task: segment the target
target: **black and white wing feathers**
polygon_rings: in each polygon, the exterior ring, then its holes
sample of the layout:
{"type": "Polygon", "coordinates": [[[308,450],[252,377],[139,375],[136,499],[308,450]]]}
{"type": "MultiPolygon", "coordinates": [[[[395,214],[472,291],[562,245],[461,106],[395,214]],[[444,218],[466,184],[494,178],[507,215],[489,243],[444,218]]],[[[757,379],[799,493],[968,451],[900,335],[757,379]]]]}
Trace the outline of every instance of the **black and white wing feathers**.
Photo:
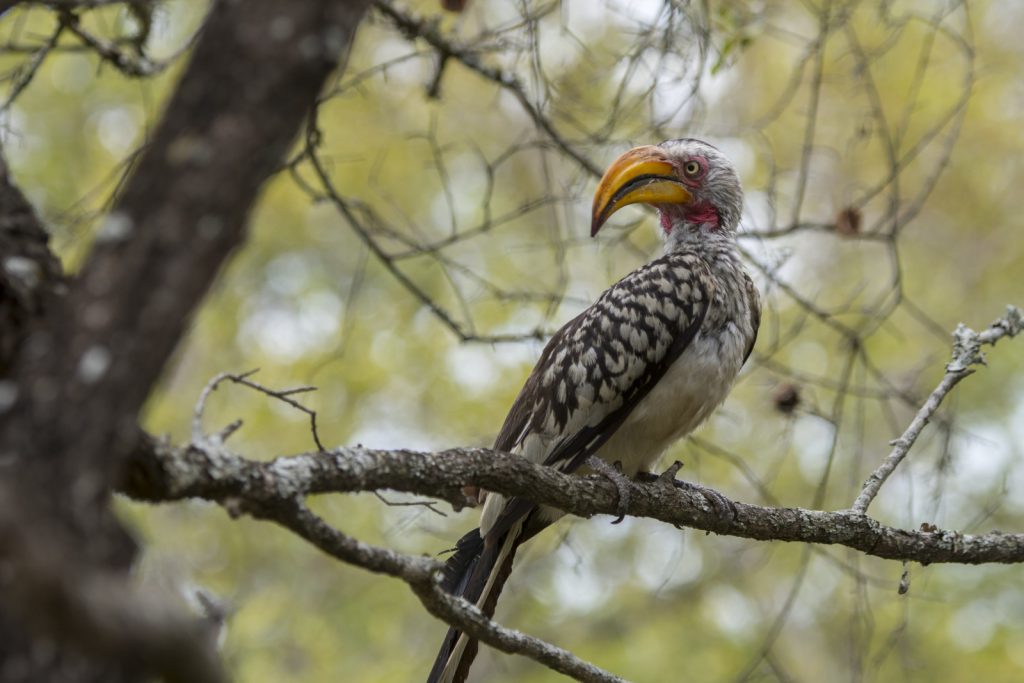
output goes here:
{"type": "MultiPolygon", "coordinates": [[[[548,342],[538,362],[513,405],[496,440],[494,449],[521,453],[568,473],[576,470],[607,441],[693,340],[700,328],[715,293],[710,270],[705,261],[692,252],[676,251],[653,261],[635,271],[604,292],[595,303],[560,329],[548,342]],[[543,445],[540,459],[531,450],[530,438],[543,445]]],[[[527,500],[512,498],[487,534],[501,534],[535,507],[527,500]]]]}

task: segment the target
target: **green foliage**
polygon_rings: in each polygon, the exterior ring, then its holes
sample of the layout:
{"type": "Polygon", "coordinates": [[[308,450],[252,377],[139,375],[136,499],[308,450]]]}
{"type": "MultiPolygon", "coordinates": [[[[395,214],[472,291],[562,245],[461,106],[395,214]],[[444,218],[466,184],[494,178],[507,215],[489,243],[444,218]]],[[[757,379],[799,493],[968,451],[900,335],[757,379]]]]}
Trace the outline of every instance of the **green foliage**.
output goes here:
{"type": "MultiPolygon", "coordinates": [[[[857,203],[867,232],[892,230],[885,216],[898,203],[899,246],[811,230],[744,244],[815,307],[858,333],[879,328],[862,343],[878,372],[859,362],[848,379],[859,393],[807,378],[839,379],[851,354],[846,340],[762,276],[766,318],[757,352],[763,357],[698,437],[666,455],[686,462],[683,473],[740,499],[794,506],[845,507],[910,417],[913,403],[879,393],[923,397],[940,376],[956,321],[980,328],[1023,295],[1024,252],[1018,203],[1024,143],[1019,117],[1020,11],[990,2],[919,15],[914,3],[835,3],[822,52],[811,50],[820,21],[802,4],[775,2],[713,3],[710,17],[656,10],[646,33],[627,14],[646,3],[530,5],[535,21],[524,25],[510,4],[479,1],[463,16],[440,23],[443,34],[467,38],[491,27],[478,59],[512,73],[572,147],[601,162],[630,143],[694,133],[724,142],[740,163],[752,210],[747,228],[788,227],[811,107],[819,109],[801,222],[832,224],[838,211],[857,203]],[[775,411],[770,396],[789,380],[801,385],[801,404],[792,416],[775,411]],[[930,139],[893,184],[872,195],[896,158],[930,139]],[[674,21],[687,41],[665,45],[657,28],[674,21]],[[507,52],[508,43],[532,39],[540,46],[536,54],[507,52]],[[694,73],[704,78],[697,101],[683,92],[694,73]],[[946,163],[944,136],[960,134],[946,163]],[[828,418],[841,408],[844,417],[835,432],[828,418]],[[957,106],[968,86],[970,107],[957,106]]],[[[716,538],[635,519],[615,528],[598,519],[563,523],[524,552],[497,614],[503,622],[557,643],[633,680],[770,681],[1020,680],[1024,675],[1024,599],[1017,567],[910,567],[910,592],[896,594],[903,567],[842,550],[716,538]]],[[[437,64],[424,44],[409,42],[378,19],[364,26],[349,68],[318,112],[319,155],[340,194],[380,219],[371,236],[388,253],[399,254],[493,220],[478,237],[394,263],[470,336],[552,331],[658,247],[649,218],[597,245],[585,239],[592,180],[538,130],[512,94],[451,59],[442,74],[439,100],[425,95],[437,64]]],[[[146,410],[145,427],[180,441],[189,437],[194,401],[208,379],[220,372],[262,368],[257,380],[275,387],[312,383],[324,443],[425,449],[490,443],[542,343],[465,344],[396,279],[325,197],[311,162],[300,158],[271,182],[252,220],[249,239],[219,280],[146,410]]],[[[402,584],[336,563],[281,530],[200,503],[152,507],[119,503],[147,547],[139,579],[178,593],[201,587],[222,599],[230,614],[222,651],[240,681],[408,681],[424,675],[443,631],[402,584]]],[[[180,68],[176,63],[154,79],[127,79],[92,55],[76,51],[50,55],[4,117],[4,148],[18,179],[49,222],[70,268],[79,262],[133,153],[155,123],[180,68]]],[[[992,367],[966,380],[953,397],[951,437],[933,429],[872,509],[881,520],[913,528],[925,522],[967,531],[1024,528],[1023,414],[1024,358],[1018,341],[990,351],[992,367]]],[[[348,534],[410,553],[437,553],[475,522],[473,511],[441,519],[422,508],[388,507],[366,495],[321,497],[317,508],[348,534]]],[[[260,459],[313,449],[306,416],[240,387],[222,387],[203,418],[207,431],[244,419],[232,446],[260,459]]],[[[169,1],[144,21],[148,54],[166,58],[201,23],[202,7],[169,1]]],[[[528,660],[484,653],[478,680],[550,681],[558,678],[528,660]]],[[[0,19],[0,43],[51,35],[56,25],[51,11],[17,9],[0,19]]],[[[143,36],[129,13],[112,8],[89,13],[85,25],[103,36],[143,36]]],[[[0,54],[4,72],[25,64],[25,53],[0,54]]]]}

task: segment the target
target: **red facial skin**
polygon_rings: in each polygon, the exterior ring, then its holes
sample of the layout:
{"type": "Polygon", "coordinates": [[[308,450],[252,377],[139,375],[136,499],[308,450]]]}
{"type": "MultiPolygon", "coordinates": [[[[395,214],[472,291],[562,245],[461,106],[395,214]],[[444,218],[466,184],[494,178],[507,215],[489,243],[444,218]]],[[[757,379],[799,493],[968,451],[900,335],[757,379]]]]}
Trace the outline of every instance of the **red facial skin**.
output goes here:
{"type": "MultiPolygon", "coordinates": [[[[685,223],[695,225],[705,224],[713,229],[718,229],[720,220],[718,210],[711,204],[705,201],[701,201],[681,207],[677,206],[659,206],[660,220],[661,225],[666,235],[671,233],[675,215],[681,215],[685,223]]],[[[677,177],[681,183],[695,190],[699,190],[707,170],[707,162],[704,157],[694,156],[686,159],[682,162],[682,166],[691,161],[696,161],[701,167],[700,173],[693,177],[688,177],[677,166],[676,173],[677,177]]]]}

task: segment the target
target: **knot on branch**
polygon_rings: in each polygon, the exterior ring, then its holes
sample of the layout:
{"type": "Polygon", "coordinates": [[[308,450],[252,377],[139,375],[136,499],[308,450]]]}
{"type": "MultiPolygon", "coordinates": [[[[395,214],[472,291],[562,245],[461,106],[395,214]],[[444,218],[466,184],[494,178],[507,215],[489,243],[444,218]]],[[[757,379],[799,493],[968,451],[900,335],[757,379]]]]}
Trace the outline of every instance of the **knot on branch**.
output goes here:
{"type": "Polygon", "coordinates": [[[993,323],[993,327],[997,326],[1005,330],[1006,336],[1012,337],[1024,330],[1024,311],[1013,305],[1007,305],[1007,311],[1005,317],[997,320],[993,323]]]}
{"type": "Polygon", "coordinates": [[[977,332],[960,322],[953,333],[954,342],[952,352],[952,359],[946,366],[947,371],[953,373],[966,373],[971,366],[977,364],[986,365],[984,354],[980,351],[981,343],[977,332]]]}
{"type": "Polygon", "coordinates": [[[985,356],[981,349],[982,344],[993,344],[1004,336],[1014,337],[1024,329],[1024,313],[1016,306],[1008,305],[1006,315],[996,320],[985,330],[979,333],[962,324],[958,324],[953,334],[954,340],[951,360],[946,367],[948,373],[963,374],[969,372],[969,367],[976,364],[987,365],[985,356]]]}

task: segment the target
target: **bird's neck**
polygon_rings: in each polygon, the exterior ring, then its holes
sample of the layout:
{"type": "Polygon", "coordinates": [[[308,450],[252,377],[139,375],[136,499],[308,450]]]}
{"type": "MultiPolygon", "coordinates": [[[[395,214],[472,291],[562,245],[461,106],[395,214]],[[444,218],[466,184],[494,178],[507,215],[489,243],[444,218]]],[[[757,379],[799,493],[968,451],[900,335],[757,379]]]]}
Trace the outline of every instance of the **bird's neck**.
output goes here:
{"type": "Polygon", "coordinates": [[[716,292],[702,327],[705,331],[719,330],[728,325],[730,321],[750,319],[749,279],[743,267],[735,235],[732,230],[709,229],[688,225],[686,229],[674,230],[666,239],[665,249],[667,255],[674,253],[686,253],[697,255],[710,269],[716,292]]]}
{"type": "Polygon", "coordinates": [[[694,252],[706,258],[709,262],[716,260],[717,255],[724,254],[736,254],[735,234],[732,230],[706,224],[698,224],[678,222],[671,229],[664,231],[664,246],[666,254],[678,251],[687,251],[694,252]]]}

